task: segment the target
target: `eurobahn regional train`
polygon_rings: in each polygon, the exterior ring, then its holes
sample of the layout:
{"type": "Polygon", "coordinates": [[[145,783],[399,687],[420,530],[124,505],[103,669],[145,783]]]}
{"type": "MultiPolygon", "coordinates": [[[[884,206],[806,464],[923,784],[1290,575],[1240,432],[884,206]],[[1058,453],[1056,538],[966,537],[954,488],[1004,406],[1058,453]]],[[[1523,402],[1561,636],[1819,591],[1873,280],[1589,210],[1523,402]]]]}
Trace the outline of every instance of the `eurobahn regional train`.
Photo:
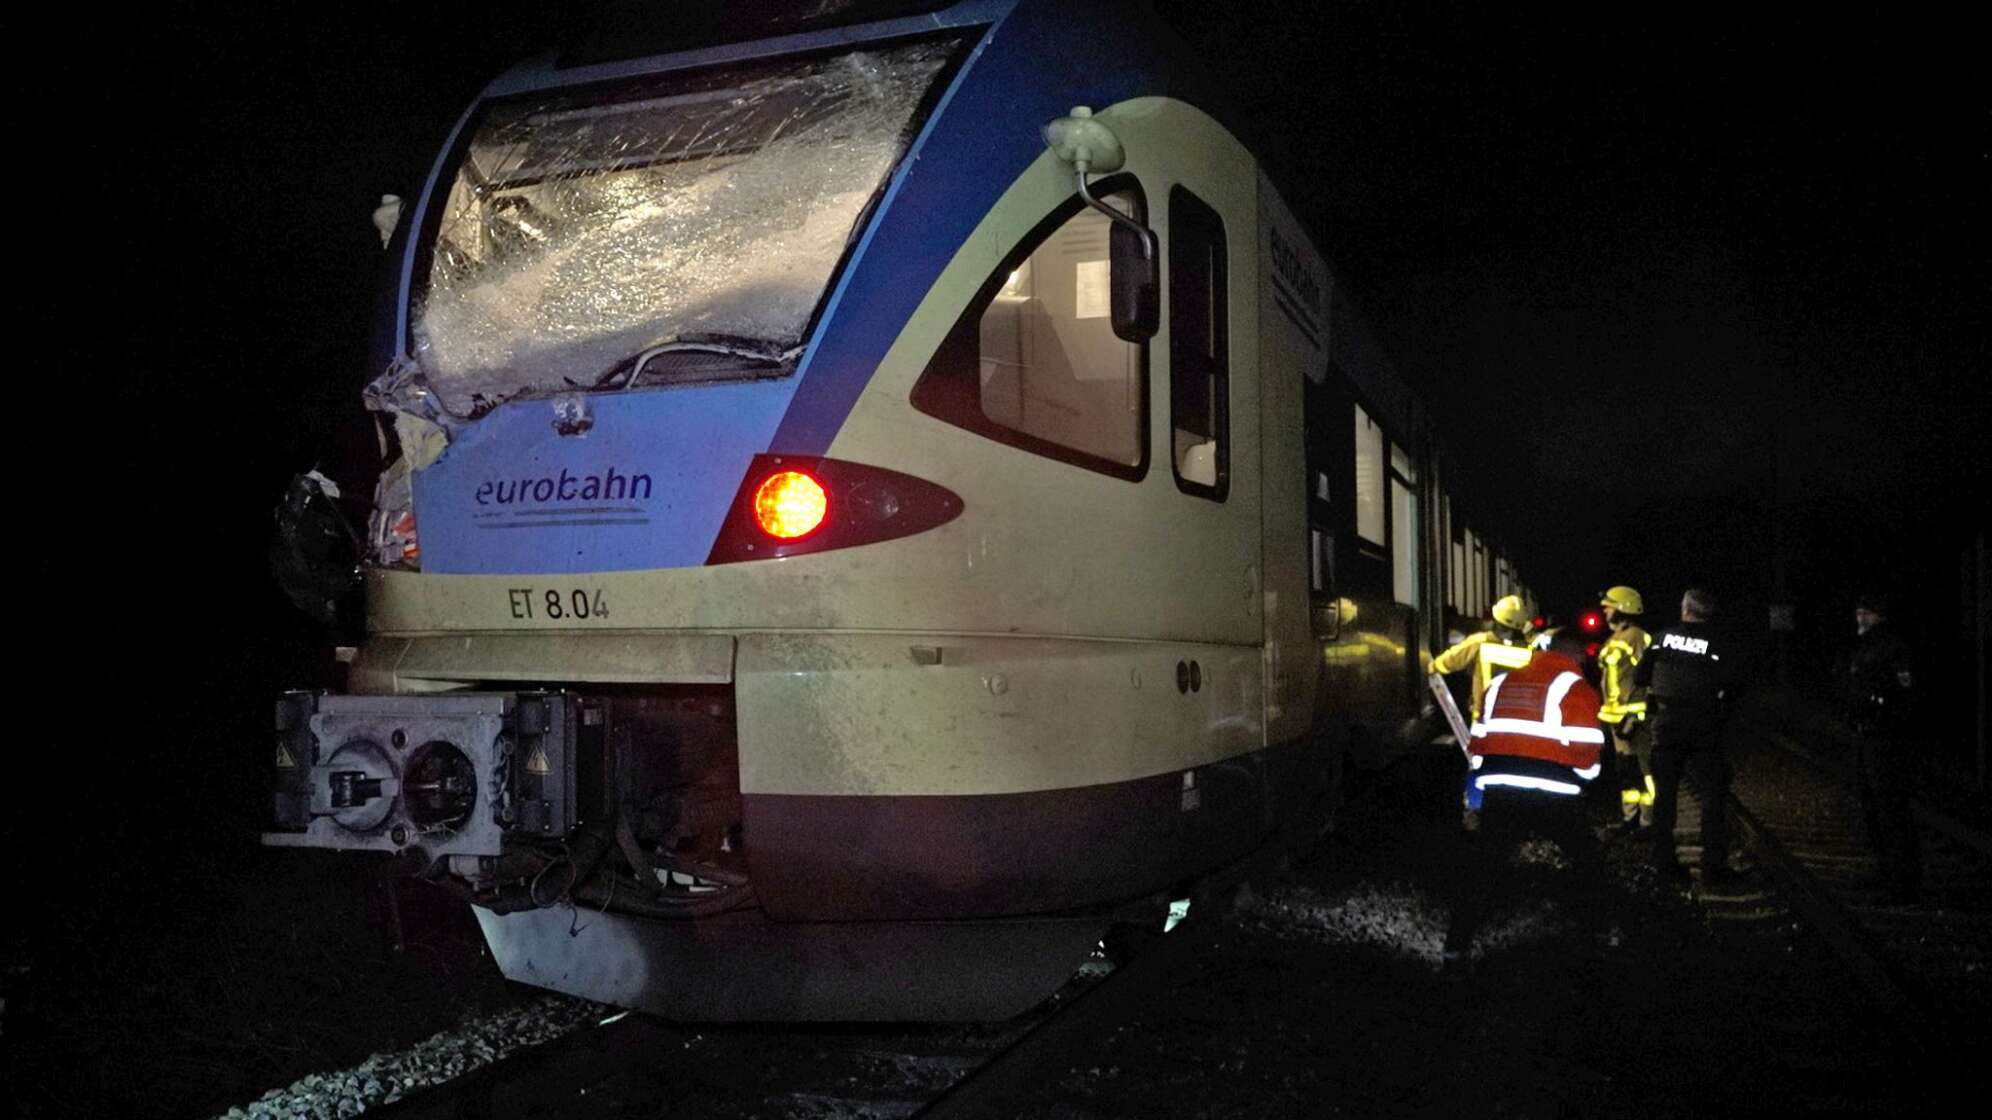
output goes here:
{"type": "Polygon", "coordinates": [[[1504,561],[1453,507],[1441,476],[1460,472],[1251,153],[1212,111],[1193,63],[1150,16],[1034,0],[858,1],[747,40],[695,43],[656,57],[553,58],[499,78],[465,114],[388,245],[396,269],[378,375],[363,395],[390,435],[359,563],[366,627],[342,693],[292,692],[279,699],[269,844],[396,852],[469,899],[505,975],[530,984],[684,1019],[987,1019],[1018,1012],[1056,987],[1117,922],[1143,922],[1325,803],[1347,752],[1406,714],[1448,622],[1517,587],[1504,561]]]}

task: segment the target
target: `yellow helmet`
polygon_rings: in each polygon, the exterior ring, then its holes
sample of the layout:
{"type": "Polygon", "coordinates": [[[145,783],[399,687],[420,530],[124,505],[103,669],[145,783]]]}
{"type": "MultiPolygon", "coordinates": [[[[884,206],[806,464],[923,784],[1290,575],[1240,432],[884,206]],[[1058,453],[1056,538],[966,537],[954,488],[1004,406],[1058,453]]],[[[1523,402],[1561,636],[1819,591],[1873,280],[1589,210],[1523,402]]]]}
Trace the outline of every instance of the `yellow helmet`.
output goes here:
{"type": "Polygon", "coordinates": [[[1599,605],[1613,607],[1626,614],[1638,615],[1643,614],[1643,600],[1639,592],[1629,586],[1617,585],[1601,593],[1599,605]]]}
{"type": "Polygon", "coordinates": [[[1499,624],[1517,630],[1524,630],[1531,620],[1527,615],[1521,597],[1512,594],[1503,597],[1494,604],[1491,611],[1492,618],[1499,624]]]}

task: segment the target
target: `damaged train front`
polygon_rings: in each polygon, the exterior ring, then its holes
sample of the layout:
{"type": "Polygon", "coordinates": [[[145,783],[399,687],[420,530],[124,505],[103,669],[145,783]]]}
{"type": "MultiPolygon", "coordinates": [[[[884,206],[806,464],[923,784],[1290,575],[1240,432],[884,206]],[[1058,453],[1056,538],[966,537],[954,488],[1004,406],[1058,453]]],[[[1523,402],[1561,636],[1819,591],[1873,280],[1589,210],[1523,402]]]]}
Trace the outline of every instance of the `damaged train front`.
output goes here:
{"type": "MultiPolygon", "coordinates": [[[[717,565],[760,476],[796,461],[768,455],[836,281],[967,41],[953,34],[759,58],[724,67],[665,65],[614,83],[575,85],[559,74],[509,76],[469,112],[427,191],[375,214],[395,267],[391,357],[362,394],[381,438],[382,464],[370,509],[356,515],[330,478],[302,474],[279,510],[274,561],[280,583],[298,606],[329,624],[366,618],[367,635],[350,652],[350,694],[296,691],[277,699],[267,845],[395,853],[495,915],[576,902],[652,918],[739,910],[747,903],[731,637],[715,631],[765,624],[768,596],[742,596],[717,565]]],[[[927,489],[876,470],[851,483],[853,499],[836,542],[909,532],[927,489]],[[864,537],[870,515],[893,523],[864,537]]],[[[800,546],[772,537],[743,557],[782,556],[800,546]]],[[[838,465],[814,458],[817,479],[836,485],[838,465]]]]}

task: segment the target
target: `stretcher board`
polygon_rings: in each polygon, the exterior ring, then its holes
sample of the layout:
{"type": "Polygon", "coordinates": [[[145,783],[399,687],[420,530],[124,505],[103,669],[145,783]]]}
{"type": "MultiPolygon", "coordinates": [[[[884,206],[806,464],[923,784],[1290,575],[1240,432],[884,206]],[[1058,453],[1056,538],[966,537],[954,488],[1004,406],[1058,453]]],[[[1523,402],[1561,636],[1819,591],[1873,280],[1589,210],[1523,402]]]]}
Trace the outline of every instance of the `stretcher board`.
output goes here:
{"type": "Polygon", "coordinates": [[[1464,719],[1459,711],[1443,676],[1438,674],[1430,674],[1427,681],[1428,686],[1454,734],[1462,753],[1470,757],[1470,736],[1464,719]]]}

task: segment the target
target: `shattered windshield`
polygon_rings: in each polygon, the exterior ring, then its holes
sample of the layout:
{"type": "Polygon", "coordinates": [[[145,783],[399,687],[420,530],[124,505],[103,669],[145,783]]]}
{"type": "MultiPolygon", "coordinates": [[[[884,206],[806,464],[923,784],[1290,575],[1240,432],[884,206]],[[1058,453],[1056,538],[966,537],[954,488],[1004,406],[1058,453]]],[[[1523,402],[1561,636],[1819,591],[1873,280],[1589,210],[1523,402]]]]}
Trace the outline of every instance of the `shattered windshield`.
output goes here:
{"type": "Polygon", "coordinates": [[[502,103],[486,111],[474,130],[433,233],[425,288],[417,293],[413,349],[426,380],[453,413],[472,416],[507,398],[537,392],[783,375],[792,370],[814,313],[863,215],[906,147],[927,93],[956,49],[953,41],[916,43],[665,79],[590,97],[566,94],[502,103]]]}

